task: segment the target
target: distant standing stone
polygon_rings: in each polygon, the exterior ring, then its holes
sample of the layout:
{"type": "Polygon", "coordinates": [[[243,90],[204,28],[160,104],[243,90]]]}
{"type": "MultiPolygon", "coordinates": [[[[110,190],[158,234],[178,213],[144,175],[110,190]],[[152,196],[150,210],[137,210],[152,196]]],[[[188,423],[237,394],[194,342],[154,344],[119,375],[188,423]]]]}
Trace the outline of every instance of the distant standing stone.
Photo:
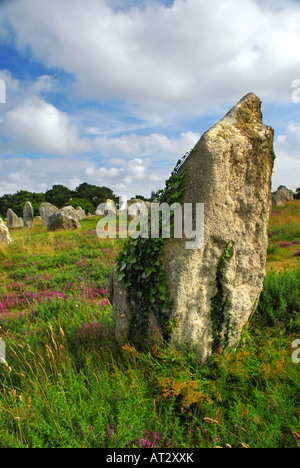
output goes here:
{"type": "Polygon", "coordinates": [[[48,227],[48,221],[49,217],[56,213],[58,210],[59,209],[55,206],[49,203],[45,202],[46,203],[42,203],[39,207],[39,212],[42,219],[43,223],[46,228],[48,227]]]}
{"type": "Polygon", "coordinates": [[[7,214],[7,227],[10,228],[16,228],[23,227],[23,220],[18,217],[11,209],[8,209],[7,214]]]}
{"type": "Polygon", "coordinates": [[[84,211],[79,205],[76,209],[76,210],[78,217],[79,220],[86,219],[85,209],[84,211]]]}
{"type": "Polygon", "coordinates": [[[34,215],[34,211],[32,206],[30,202],[28,200],[25,204],[23,211],[23,223],[24,227],[28,228],[32,228],[33,227],[34,215]]]}
{"type": "Polygon", "coordinates": [[[12,241],[9,231],[7,227],[0,217],[0,247],[7,247],[12,241]]]}
{"type": "Polygon", "coordinates": [[[133,199],[127,202],[127,213],[130,218],[134,218],[138,216],[140,212],[141,213],[146,216],[151,207],[151,203],[144,201],[140,199],[133,199]]]}
{"type": "Polygon", "coordinates": [[[67,206],[56,212],[56,213],[49,217],[48,222],[48,228],[47,226],[48,231],[67,230],[74,230],[82,228],[78,219],[78,215],[75,209],[71,206],[67,206]]]}
{"type": "Polygon", "coordinates": [[[107,212],[110,212],[114,214],[117,214],[117,210],[115,202],[113,200],[107,199],[105,203],[100,204],[97,208],[95,214],[97,216],[103,216],[107,214],[107,212]]]}
{"type": "Polygon", "coordinates": [[[288,189],[288,188],[282,185],[278,187],[277,191],[272,193],[272,204],[275,206],[284,206],[286,202],[291,201],[294,199],[293,191],[288,189]]]}

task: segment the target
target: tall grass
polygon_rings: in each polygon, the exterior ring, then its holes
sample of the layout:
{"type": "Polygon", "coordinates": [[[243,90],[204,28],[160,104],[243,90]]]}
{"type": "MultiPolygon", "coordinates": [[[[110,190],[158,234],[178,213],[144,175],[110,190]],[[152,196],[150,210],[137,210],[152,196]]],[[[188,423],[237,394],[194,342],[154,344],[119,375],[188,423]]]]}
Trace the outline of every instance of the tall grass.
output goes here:
{"type": "Polygon", "coordinates": [[[267,268],[269,271],[273,268],[277,271],[282,271],[286,268],[292,269],[297,266],[297,253],[300,249],[300,200],[295,200],[288,203],[283,207],[278,207],[274,208],[270,216],[269,233],[268,263],[267,268]]]}
{"type": "Polygon", "coordinates": [[[291,343],[300,334],[299,325],[300,305],[299,300],[300,270],[296,269],[278,274],[274,272],[268,274],[259,306],[243,335],[239,348],[229,355],[213,356],[204,367],[199,364],[192,349],[171,349],[165,342],[146,352],[139,352],[129,344],[122,348],[114,341],[114,323],[111,307],[106,297],[105,285],[123,241],[99,240],[95,233],[96,218],[82,221],[82,231],[48,234],[39,223],[32,231],[22,229],[12,232],[13,242],[10,248],[0,252],[1,267],[0,272],[0,336],[7,345],[7,364],[0,365],[0,447],[52,448],[56,447],[113,448],[157,447],[162,448],[187,447],[297,447],[295,434],[299,433],[299,366],[293,363],[291,343]]]}

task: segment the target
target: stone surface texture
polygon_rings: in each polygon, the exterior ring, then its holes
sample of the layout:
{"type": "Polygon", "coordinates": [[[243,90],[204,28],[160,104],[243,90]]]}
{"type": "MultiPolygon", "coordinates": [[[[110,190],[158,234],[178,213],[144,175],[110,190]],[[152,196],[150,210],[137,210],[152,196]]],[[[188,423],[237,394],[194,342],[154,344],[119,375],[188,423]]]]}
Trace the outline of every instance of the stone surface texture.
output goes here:
{"type": "MultiPolygon", "coordinates": [[[[262,123],[261,100],[251,92],[243,98],[224,118],[203,135],[180,170],[187,169],[187,184],[183,203],[203,203],[205,216],[204,233],[204,243],[201,249],[193,250],[186,250],[186,239],[166,239],[162,260],[167,276],[169,290],[174,298],[174,305],[170,318],[176,319],[176,326],[171,338],[171,343],[175,344],[179,343],[195,346],[198,357],[202,362],[215,351],[216,341],[215,327],[220,317],[213,303],[218,299],[223,318],[219,331],[218,352],[228,351],[236,346],[240,339],[243,328],[249,319],[257,304],[263,286],[268,242],[267,230],[271,203],[271,178],[274,161],[273,141],[274,133],[272,128],[262,123]],[[229,243],[232,247],[229,256],[226,260],[221,279],[218,275],[223,256],[229,243]]],[[[108,288],[109,299],[113,304],[117,327],[116,338],[123,344],[130,337],[129,333],[131,316],[134,312],[134,304],[128,304],[126,289],[123,280],[118,282],[115,271],[109,281],[108,288]]]]}
{"type": "Polygon", "coordinates": [[[131,200],[127,202],[127,213],[130,218],[134,218],[138,216],[139,214],[146,215],[151,208],[151,202],[147,201],[144,201],[140,199],[131,199],[131,200]]]}
{"type": "Polygon", "coordinates": [[[75,230],[81,228],[81,226],[78,219],[78,215],[75,209],[70,206],[68,206],[61,209],[48,218],[48,222],[47,229],[48,231],[67,230],[75,230]]]}
{"type": "Polygon", "coordinates": [[[42,219],[43,223],[46,228],[48,227],[48,221],[49,217],[56,213],[58,210],[59,209],[55,206],[49,203],[45,202],[46,203],[42,203],[39,207],[39,212],[42,219]]]}
{"type": "Polygon", "coordinates": [[[8,209],[7,212],[7,227],[10,228],[16,228],[23,227],[23,220],[16,215],[11,209],[8,209]]]}
{"type": "Polygon", "coordinates": [[[3,247],[8,247],[8,246],[12,241],[9,231],[7,227],[1,218],[0,219],[0,248],[3,247]]]}
{"type": "Polygon", "coordinates": [[[294,195],[292,190],[290,190],[286,187],[282,185],[278,187],[277,191],[272,193],[272,204],[275,206],[283,206],[287,203],[286,202],[290,201],[294,199],[294,195]]]}
{"type": "Polygon", "coordinates": [[[23,226],[27,228],[33,228],[34,216],[34,211],[32,206],[30,202],[28,200],[25,204],[23,211],[23,226]]]}
{"type": "Polygon", "coordinates": [[[86,219],[86,216],[84,208],[83,210],[79,205],[76,209],[76,210],[78,217],[79,220],[86,219]]]}
{"type": "Polygon", "coordinates": [[[97,208],[95,214],[97,216],[103,216],[107,214],[107,211],[112,213],[117,214],[117,210],[118,211],[115,203],[113,200],[107,199],[106,202],[100,204],[97,208]]]}

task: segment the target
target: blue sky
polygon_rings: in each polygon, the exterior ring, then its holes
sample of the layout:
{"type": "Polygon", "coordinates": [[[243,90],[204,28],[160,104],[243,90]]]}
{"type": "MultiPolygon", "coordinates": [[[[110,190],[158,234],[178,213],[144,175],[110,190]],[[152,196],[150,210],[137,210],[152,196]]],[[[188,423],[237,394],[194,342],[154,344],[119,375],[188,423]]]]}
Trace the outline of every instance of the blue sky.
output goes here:
{"type": "Polygon", "coordinates": [[[295,99],[293,83],[300,78],[300,3],[293,0],[174,0],[7,0],[0,3],[0,79],[6,83],[6,103],[0,105],[0,195],[23,189],[40,192],[59,182],[73,189],[82,182],[109,186],[117,194],[150,196],[151,191],[161,188],[177,160],[194,146],[203,133],[215,123],[248,92],[253,91],[261,98],[264,122],[274,128],[276,160],[273,177],[273,190],[283,184],[294,190],[300,186],[300,99],[295,99]]]}

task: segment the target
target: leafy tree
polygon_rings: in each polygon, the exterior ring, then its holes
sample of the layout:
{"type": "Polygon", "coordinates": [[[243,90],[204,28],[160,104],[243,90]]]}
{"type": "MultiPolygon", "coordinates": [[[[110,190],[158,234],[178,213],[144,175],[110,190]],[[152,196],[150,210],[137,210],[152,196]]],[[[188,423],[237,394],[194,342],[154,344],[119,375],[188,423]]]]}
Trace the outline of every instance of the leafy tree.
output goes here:
{"type": "Polygon", "coordinates": [[[143,197],[145,196],[139,195],[135,195],[134,199],[135,197],[135,199],[139,199],[143,201],[150,201],[150,199],[143,197]]]}
{"type": "Polygon", "coordinates": [[[118,198],[109,187],[100,187],[86,183],[82,183],[75,191],[70,190],[69,188],[63,185],[55,185],[44,193],[34,193],[24,190],[19,191],[14,194],[6,194],[0,197],[0,214],[4,219],[7,215],[7,211],[10,207],[20,218],[23,214],[23,209],[26,201],[30,201],[33,207],[35,216],[39,214],[39,207],[41,203],[48,202],[60,208],[67,205],[70,205],[75,207],[80,206],[87,212],[93,213],[99,204],[104,202],[108,199],[111,199],[118,204],[118,198]]]}
{"type": "Polygon", "coordinates": [[[51,188],[53,189],[48,190],[45,192],[46,200],[47,202],[52,204],[58,207],[58,208],[62,208],[65,204],[71,202],[74,197],[74,192],[72,191],[68,188],[63,185],[55,185],[51,188]]]}
{"type": "Polygon", "coordinates": [[[0,213],[3,219],[6,217],[7,210],[12,207],[12,195],[6,194],[0,198],[0,213]]]}
{"type": "Polygon", "coordinates": [[[94,207],[91,202],[87,200],[82,198],[74,198],[72,201],[65,203],[65,206],[71,206],[76,209],[78,206],[82,208],[85,212],[86,214],[90,213],[93,214],[95,210],[94,211],[94,207]]]}
{"type": "Polygon", "coordinates": [[[110,199],[116,202],[118,201],[117,197],[112,190],[107,187],[100,187],[86,183],[82,183],[77,187],[75,191],[78,198],[82,198],[88,200],[93,206],[95,210],[99,204],[106,202],[107,199],[110,199]]]}
{"type": "Polygon", "coordinates": [[[152,190],[151,193],[150,201],[156,201],[159,197],[159,191],[156,191],[152,190]]]}
{"type": "Polygon", "coordinates": [[[294,193],[294,198],[296,199],[300,199],[300,188],[297,188],[296,191],[295,195],[294,193]]]}
{"type": "Polygon", "coordinates": [[[3,195],[0,199],[0,212],[4,218],[6,215],[7,211],[10,207],[19,217],[23,217],[23,209],[26,201],[30,201],[33,207],[35,216],[39,214],[38,208],[40,204],[46,201],[45,194],[41,193],[32,193],[28,191],[23,190],[11,195],[3,195]]]}

